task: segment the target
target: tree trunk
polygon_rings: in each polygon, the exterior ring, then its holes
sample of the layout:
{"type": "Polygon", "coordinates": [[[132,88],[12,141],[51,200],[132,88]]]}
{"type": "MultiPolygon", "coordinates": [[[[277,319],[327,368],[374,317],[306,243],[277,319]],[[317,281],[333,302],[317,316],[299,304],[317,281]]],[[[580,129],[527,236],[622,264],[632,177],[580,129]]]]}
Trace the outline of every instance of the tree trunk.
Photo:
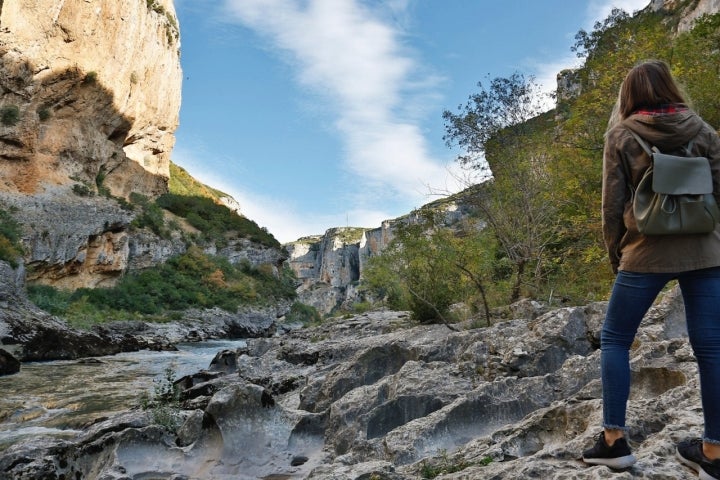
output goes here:
{"type": "Polygon", "coordinates": [[[516,279],[511,292],[510,300],[510,304],[517,302],[520,298],[522,281],[523,281],[525,269],[527,261],[525,259],[521,259],[516,262],[517,270],[516,279]]]}

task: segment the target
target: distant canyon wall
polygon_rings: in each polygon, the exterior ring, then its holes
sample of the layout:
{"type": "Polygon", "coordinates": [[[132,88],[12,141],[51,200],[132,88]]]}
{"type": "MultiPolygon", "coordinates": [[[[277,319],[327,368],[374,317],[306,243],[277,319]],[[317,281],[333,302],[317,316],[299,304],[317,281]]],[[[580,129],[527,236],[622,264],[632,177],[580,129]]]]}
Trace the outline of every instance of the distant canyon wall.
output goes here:
{"type": "Polygon", "coordinates": [[[449,201],[444,201],[426,205],[419,210],[398,218],[383,221],[378,228],[341,227],[328,229],[323,235],[306,237],[284,245],[289,255],[287,263],[294,272],[301,283],[297,291],[301,302],[313,306],[324,315],[338,309],[350,309],[354,303],[361,301],[362,297],[358,289],[363,271],[369,259],[382,253],[394,239],[398,225],[418,223],[421,219],[419,212],[425,209],[431,209],[438,213],[443,225],[452,226],[469,217],[472,211],[472,207],[466,196],[449,201]]]}

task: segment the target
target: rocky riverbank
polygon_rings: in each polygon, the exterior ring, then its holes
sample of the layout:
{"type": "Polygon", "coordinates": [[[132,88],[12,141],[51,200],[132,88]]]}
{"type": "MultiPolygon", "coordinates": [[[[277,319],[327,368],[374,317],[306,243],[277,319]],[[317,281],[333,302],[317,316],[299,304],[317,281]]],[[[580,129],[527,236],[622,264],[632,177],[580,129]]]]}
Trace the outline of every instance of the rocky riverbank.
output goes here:
{"type": "Polygon", "coordinates": [[[88,331],[71,328],[66,322],[38,308],[27,299],[24,290],[24,271],[12,269],[7,263],[0,261],[0,375],[14,373],[20,365],[16,361],[34,361],[63,360],[110,355],[122,352],[145,350],[172,350],[177,343],[229,338],[249,338],[273,335],[277,327],[276,321],[290,306],[282,304],[268,307],[247,308],[235,313],[230,313],[219,308],[204,310],[189,310],[184,312],[182,320],[167,323],[135,322],[116,322],[99,325],[88,331]]]}
{"type": "MultiPolygon", "coordinates": [[[[441,325],[417,326],[403,312],[379,311],[330,321],[323,325],[247,340],[247,347],[222,352],[204,372],[181,379],[181,427],[171,432],[156,424],[150,411],[137,410],[93,424],[75,439],[58,441],[39,440],[11,447],[0,456],[0,474],[19,480],[54,478],[134,479],[147,478],[188,479],[415,479],[419,478],[474,479],[542,478],[573,479],[609,478],[607,467],[588,467],[578,460],[582,450],[591,443],[600,426],[599,332],[606,304],[549,310],[527,301],[512,308],[490,328],[476,328],[468,323],[455,333],[441,325]]],[[[689,479],[696,477],[673,459],[674,443],[688,434],[699,435],[702,423],[696,367],[684,330],[684,315],[680,297],[673,291],[648,314],[631,354],[634,380],[629,411],[630,439],[639,461],[633,468],[613,478],[689,479]]]]}

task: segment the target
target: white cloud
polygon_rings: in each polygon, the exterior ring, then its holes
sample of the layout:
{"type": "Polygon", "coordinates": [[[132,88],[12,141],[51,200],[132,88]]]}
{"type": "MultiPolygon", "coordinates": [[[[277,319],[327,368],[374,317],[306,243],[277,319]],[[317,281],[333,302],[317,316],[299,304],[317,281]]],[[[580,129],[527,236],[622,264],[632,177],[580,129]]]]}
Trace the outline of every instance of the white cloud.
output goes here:
{"type": "Polygon", "coordinates": [[[378,227],[382,221],[398,216],[381,210],[354,208],[345,212],[327,213],[320,213],[308,210],[290,200],[283,200],[250,190],[245,190],[234,182],[232,177],[224,176],[223,172],[205,168],[213,154],[200,141],[188,148],[175,148],[173,152],[173,162],[183,167],[197,180],[229,195],[240,204],[240,213],[265,228],[281,243],[288,243],[302,237],[324,233],[331,226],[357,226],[369,228],[378,227]]]}
{"type": "Polygon", "coordinates": [[[588,7],[588,23],[585,27],[586,30],[590,30],[596,21],[601,21],[608,17],[613,8],[618,8],[623,10],[632,15],[635,12],[641,10],[650,4],[650,0],[591,0],[588,7]]]}
{"type": "MultiPolygon", "coordinates": [[[[335,125],[342,138],[345,148],[344,166],[367,188],[378,188],[389,194],[400,194],[416,198],[427,194],[427,184],[443,189],[452,183],[441,160],[432,158],[428,151],[427,142],[411,113],[423,110],[422,102],[432,97],[433,83],[427,84],[427,76],[420,76],[421,66],[413,59],[413,52],[407,51],[400,38],[402,34],[384,20],[389,10],[374,11],[356,0],[226,0],[226,7],[232,19],[264,36],[296,69],[299,83],[325,99],[335,118],[335,125]]],[[[380,8],[390,9],[393,17],[398,17],[407,6],[407,0],[397,0],[380,8]]]]}

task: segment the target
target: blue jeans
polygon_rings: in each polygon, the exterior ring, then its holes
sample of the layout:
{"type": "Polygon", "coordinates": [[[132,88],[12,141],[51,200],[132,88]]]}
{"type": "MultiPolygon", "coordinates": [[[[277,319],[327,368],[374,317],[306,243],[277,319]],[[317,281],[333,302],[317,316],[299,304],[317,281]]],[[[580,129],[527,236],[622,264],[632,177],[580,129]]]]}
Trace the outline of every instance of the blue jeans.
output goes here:
{"type": "Polygon", "coordinates": [[[625,429],[626,409],[630,388],[629,350],[641,321],[663,287],[674,278],[678,280],[684,301],[689,339],[697,360],[700,377],[701,397],[705,424],[704,441],[720,445],[720,267],[677,273],[637,273],[620,271],[616,277],[601,334],[601,372],[603,388],[603,427],[625,429]]]}

